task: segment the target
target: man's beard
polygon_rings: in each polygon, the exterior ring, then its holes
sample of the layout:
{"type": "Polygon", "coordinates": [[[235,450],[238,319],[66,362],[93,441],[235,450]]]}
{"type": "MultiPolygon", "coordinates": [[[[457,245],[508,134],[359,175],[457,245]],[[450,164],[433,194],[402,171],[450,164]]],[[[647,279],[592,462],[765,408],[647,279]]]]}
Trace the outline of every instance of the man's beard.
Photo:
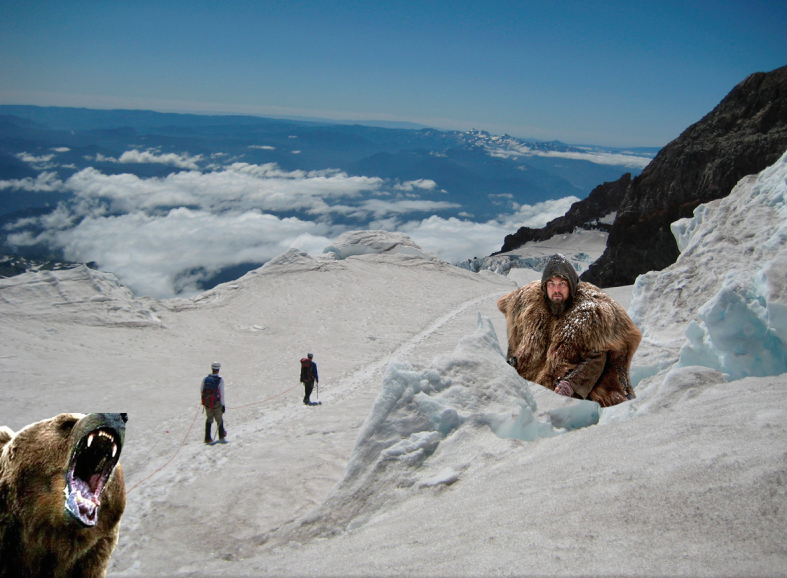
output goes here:
{"type": "Polygon", "coordinates": [[[561,300],[557,303],[551,299],[547,299],[547,301],[550,311],[554,316],[559,317],[570,307],[571,300],[572,299],[561,300]]]}

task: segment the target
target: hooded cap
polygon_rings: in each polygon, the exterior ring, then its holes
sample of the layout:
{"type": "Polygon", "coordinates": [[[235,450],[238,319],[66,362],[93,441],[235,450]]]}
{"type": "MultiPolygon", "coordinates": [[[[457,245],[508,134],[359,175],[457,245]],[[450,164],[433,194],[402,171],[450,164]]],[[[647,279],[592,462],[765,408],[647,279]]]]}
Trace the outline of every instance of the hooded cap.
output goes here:
{"type": "Polygon", "coordinates": [[[565,279],[569,284],[571,299],[575,298],[579,279],[577,273],[568,259],[561,254],[555,254],[550,257],[547,262],[543,271],[541,283],[542,294],[547,298],[546,284],[548,280],[556,276],[565,279]]]}

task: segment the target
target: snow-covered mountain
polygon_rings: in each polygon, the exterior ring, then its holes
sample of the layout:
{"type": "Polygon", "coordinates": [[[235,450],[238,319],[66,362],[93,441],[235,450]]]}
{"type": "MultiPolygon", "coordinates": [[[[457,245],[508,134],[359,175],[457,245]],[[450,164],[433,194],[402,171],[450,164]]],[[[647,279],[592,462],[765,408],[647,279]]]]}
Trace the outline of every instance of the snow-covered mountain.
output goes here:
{"type": "MultiPolygon", "coordinates": [[[[345,237],[335,250],[316,257],[292,250],[240,278],[189,299],[137,299],[110,278],[91,271],[30,273],[0,282],[0,313],[4,318],[0,368],[15,381],[7,390],[1,422],[15,428],[62,411],[122,411],[130,413],[122,462],[130,494],[109,576],[408,575],[785,575],[786,494],[784,453],[787,375],[752,353],[785,341],[784,273],[787,157],[757,177],[743,181],[731,198],[697,211],[694,220],[675,225],[684,252],[673,267],[638,280],[629,309],[646,336],[633,362],[639,381],[635,400],[610,408],[565,398],[522,380],[505,361],[505,321],[494,304],[528,270],[516,269],[509,276],[463,270],[431,257],[412,254],[412,243],[380,233],[345,237]],[[229,444],[204,446],[196,387],[213,360],[220,360],[227,384],[229,444]],[[319,407],[302,405],[297,360],[309,350],[320,367],[319,407]],[[736,379],[732,358],[756,376],[736,379]],[[126,323],[144,311],[147,324],[126,323]],[[736,342],[746,351],[726,350],[736,342]]],[[[625,304],[633,289],[627,286],[610,292],[625,304]]]]}
{"type": "Polygon", "coordinates": [[[559,141],[537,141],[521,139],[507,135],[493,135],[483,130],[471,130],[460,133],[454,133],[454,137],[459,145],[464,147],[481,149],[491,156],[502,158],[526,159],[530,157],[547,157],[588,161],[593,163],[628,167],[640,171],[649,164],[658,149],[613,149],[594,146],[576,146],[568,145],[559,141]]]}

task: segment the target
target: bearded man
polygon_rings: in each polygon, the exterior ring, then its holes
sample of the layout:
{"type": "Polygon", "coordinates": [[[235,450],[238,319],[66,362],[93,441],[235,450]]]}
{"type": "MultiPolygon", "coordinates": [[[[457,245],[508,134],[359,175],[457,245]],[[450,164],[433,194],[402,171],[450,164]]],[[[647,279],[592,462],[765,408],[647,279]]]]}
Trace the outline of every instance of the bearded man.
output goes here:
{"type": "Polygon", "coordinates": [[[541,281],[534,281],[502,297],[496,304],[507,320],[508,360],[523,378],[540,384],[562,395],[595,401],[604,407],[614,405],[635,397],[629,378],[631,360],[641,340],[641,334],[623,308],[608,295],[592,284],[580,281],[571,263],[561,254],[550,256],[545,266],[541,281]]]}

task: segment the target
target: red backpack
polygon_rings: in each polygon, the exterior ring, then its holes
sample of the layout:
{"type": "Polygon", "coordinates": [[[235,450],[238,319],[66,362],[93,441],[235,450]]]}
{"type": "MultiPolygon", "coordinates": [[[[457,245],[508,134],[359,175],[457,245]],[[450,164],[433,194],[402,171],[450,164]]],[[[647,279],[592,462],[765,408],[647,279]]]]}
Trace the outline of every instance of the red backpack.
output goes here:
{"type": "Polygon", "coordinates": [[[313,381],[312,362],[309,358],[301,358],[301,368],[300,381],[302,382],[313,381]]]}

